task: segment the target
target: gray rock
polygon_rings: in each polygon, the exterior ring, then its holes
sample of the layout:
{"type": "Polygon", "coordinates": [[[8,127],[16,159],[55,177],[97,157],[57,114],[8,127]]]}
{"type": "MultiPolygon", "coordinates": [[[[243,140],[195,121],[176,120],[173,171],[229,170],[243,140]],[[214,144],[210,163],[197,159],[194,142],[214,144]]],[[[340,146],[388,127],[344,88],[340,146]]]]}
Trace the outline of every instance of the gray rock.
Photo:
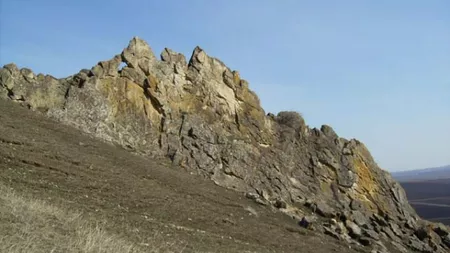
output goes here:
{"type": "Polygon", "coordinates": [[[352,211],[350,217],[351,220],[355,222],[358,226],[362,226],[368,223],[368,220],[364,214],[363,214],[359,211],[352,211]]]}
{"type": "Polygon", "coordinates": [[[430,246],[431,245],[427,242],[423,242],[417,239],[418,238],[411,237],[408,242],[408,247],[413,250],[416,251],[420,252],[433,253],[441,253],[445,252],[442,248],[436,245],[435,246],[434,248],[430,246]]]}
{"type": "Polygon", "coordinates": [[[407,248],[398,242],[394,241],[392,242],[391,242],[394,247],[400,252],[404,253],[408,253],[409,252],[407,248]]]}
{"type": "Polygon", "coordinates": [[[245,197],[249,199],[255,200],[261,197],[256,193],[248,192],[246,194],[245,192],[245,197]]]}
{"type": "Polygon", "coordinates": [[[373,242],[372,239],[371,239],[367,237],[362,237],[357,240],[361,243],[361,244],[365,246],[369,246],[372,245],[373,242]]]}
{"type": "Polygon", "coordinates": [[[182,64],[180,65],[185,66],[187,65],[186,58],[182,54],[174,52],[174,51],[168,48],[165,48],[161,54],[161,60],[167,62],[175,64],[182,64]]]}
{"type": "Polygon", "coordinates": [[[433,229],[438,235],[442,237],[447,237],[445,236],[449,235],[449,230],[445,225],[441,223],[437,223],[434,227],[433,229]]]}
{"type": "Polygon", "coordinates": [[[350,208],[353,210],[358,210],[362,209],[362,205],[361,201],[354,199],[353,199],[350,204],[350,208]]]}
{"type": "Polygon", "coordinates": [[[381,226],[388,226],[389,223],[382,217],[375,213],[373,213],[371,218],[373,221],[381,226]]]}
{"type": "Polygon", "coordinates": [[[328,205],[327,204],[323,202],[320,202],[316,204],[316,208],[315,212],[322,216],[323,217],[332,218],[336,216],[336,211],[328,205]]]}
{"type": "Polygon", "coordinates": [[[383,227],[382,230],[389,238],[390,239],[393,241],[398,243],[401,242],[401,239],[393,233],[393,231],[388,227],[383,227]]]}
{"type": "Polygon", "coordinates": [[[336,225],[335,231],[340,234],[346,234],[348,232],[345,226],[342,222],[337,222],[336,225]]]}
{"type": "Polygon", "coordinates": [[[359,226],[352,222],[353,221],[347,220],[345,223],[345,225],[349,232],[349,235],[353,238],[357,238],[361,237],[362,233],[362,232],[359,226]]]}
{"type": "Polygon", "coordinates": [[[389,225],[391,229],[394,233],[396,235],[400,237],[404,234],[403,233],[400,228],[398,224],[394,223],[390,223],[389,225]]]}
{"type": "Polygon", "coordinates": [[[406,221],[404,225],[407,228],[412,230],[416,230],[417,229],[417,225],[415,221],[414,222],[413,218],[409,217],[406,221]]]}
{"type": "Polygon", "coordinates": [[[443,244],[448,248],[450,249],[450,235],[448,235],[442,238],[442,240],[443,244]]]}
{"type": "Polygon", "coordinates": [[[367,229],[365,230],[364,231],[364,235],[366,235],[366,236],[371,238],[375,240],[379,240],[380,238],[378,233],[372,230],[367,229]]]}
{"type": "Polygon", "coordinates": [[[408,246],[412,249],[416,251],[422,252],[426,250],[426,245],[422,242],[414,238],[410,238],[408,246]]]}
{"type": "Polygon", "coordinates": [[[144,87],[144,83],[146,79],[144,76],[139,73],[136,69],[128,67],[124,67],[122,70],[121,69],[120,76],[126,78],[135,83],[144,87]]]}
{"type": "Polygon", "coordinates": [[[321,130],[325,135],[325,136],[329,137],[333,139],[337,139],[338,137],[338,136],[332,128],[333,127],[331,127],[327,125],[323,125],[321,126],[321,130]]]}
{"type": "Polygon", "coordinates": [[[330,228],[326,227],[324,227],[324,234],[328,235],[334,238],[339,240],[341,239],[338,233],[337,233],[330,228]]]}
{"type": "Polygon", "coordinates": [[[342,152],[344,156],[345,155],[352,155],[352,151],[351,150],[347,148],[343,148],[342,152]]]}
{"type": "Polygon", "coordinates": [[[137,70],[142,71],[143,75],[148,75],[156,58],[155,57],[150,47],[146,42],[142,40],[135,36],[130,42],[127,48],[123,51],[121,55],[124,62],[128,64],[128,66],[137,70]]]}

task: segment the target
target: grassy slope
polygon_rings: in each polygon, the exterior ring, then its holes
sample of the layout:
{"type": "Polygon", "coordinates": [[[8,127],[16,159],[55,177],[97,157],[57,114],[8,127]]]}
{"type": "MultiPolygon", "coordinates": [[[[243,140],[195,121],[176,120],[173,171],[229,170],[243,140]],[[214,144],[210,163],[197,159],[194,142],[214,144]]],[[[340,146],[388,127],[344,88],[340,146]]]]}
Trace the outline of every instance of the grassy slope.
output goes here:
{"type": "Polygon", "coordinates": [[[107,252],[128,253],[141,251],[130,242],[116,235],[109,233],[103,229],[101,224],[91,223],[84,219],[80,213],[60,208],[40,200],[34,199],[15,193],[13,189],[0,184],[0,216],[3,222],[0,223],[0,252],[8,252],[12,253],[27,252],[33,252],[37,253],[42,252],[83,252],[96,253],[107,252]]]}

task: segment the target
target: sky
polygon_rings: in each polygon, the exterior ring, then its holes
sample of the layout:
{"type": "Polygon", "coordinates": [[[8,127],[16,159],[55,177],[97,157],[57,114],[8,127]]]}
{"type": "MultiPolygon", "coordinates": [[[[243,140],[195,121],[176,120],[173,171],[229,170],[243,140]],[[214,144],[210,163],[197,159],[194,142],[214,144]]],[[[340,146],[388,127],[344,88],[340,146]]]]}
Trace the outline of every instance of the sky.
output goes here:
{"type": "Polygon", "coordinates": [[[310,127],[319,127],[323,124],[331,125],[341,137],[358,139],[366,145],[381,168],[392,171],[434,167],[450,164],[450,0],[398,0],[288,1],[243,0],[212,1],[208,0],[122,1],[113,0],[101,1],[0,0],[0,66],[14,61],[19,67],[28,67],[39,73],[51,74],[57,77],[64,77],[76,73],[83,68],[88,68],[121,52],[134,35],[147,41],[158,56],[166,46],[189,57],[197,44],[210,55],[220,59],[231,68],[237,70],[259,96],[265,111],[275,113],[285,110],[300,111],[310,127]]]}

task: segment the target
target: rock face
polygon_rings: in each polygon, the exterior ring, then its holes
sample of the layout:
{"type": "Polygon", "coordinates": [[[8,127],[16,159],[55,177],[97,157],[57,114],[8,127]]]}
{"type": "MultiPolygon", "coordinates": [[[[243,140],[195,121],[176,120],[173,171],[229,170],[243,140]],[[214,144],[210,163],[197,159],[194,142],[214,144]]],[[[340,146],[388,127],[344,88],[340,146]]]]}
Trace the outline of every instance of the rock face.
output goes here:
{"type": "MultiPolygon", "coordinates": [[[[308,127],[302,117],[297,112],[281,112],[276,115],[266,114],[260,105],[258,97],[250,90],[246,81],[242,79],[237,71],[232,71],[220,61],[207,55],[201,48],[196,47],[188,63],[184,56],[166,48],[158,61],[147,42],[135,37],[123,51],[109,60],[100,62],[92,68],[63,79],[56,79],[48,75],[35,74],[29,69],[19,69],[13,64],[9,64],[0,69],[0,97],[21,103],[33,110],[39,111],[65,124],[69,124],[107,141],[116,143],[143,155],[168,158],[176,165],[213,180],[216,184],[245,193],[264,203],[269,203],[296,217],[302,217],[307,212],[315,212],[324,219],[335,219],[346,224],[350,231],[338,231],[331,234],[345,234],[348,240],[356,240],[365,232],[364,245],[371,245],[369,238],[385,237],[406,248],[411,237],[416,237],[418,217],[408,203],[403,189],[389,174],[378,167],[364,145],[360,141],[340,138],[331,127],[325,125],[318,129],[308,127]]],[[[415,249],[419,245],[431,247],[420,239],[414,240],[415,249]]],[[[436,250],[444,251],[445,243],[434,244],[436,250]]],[[[444,241],[448,234],[439,230],[444,241]]]]}

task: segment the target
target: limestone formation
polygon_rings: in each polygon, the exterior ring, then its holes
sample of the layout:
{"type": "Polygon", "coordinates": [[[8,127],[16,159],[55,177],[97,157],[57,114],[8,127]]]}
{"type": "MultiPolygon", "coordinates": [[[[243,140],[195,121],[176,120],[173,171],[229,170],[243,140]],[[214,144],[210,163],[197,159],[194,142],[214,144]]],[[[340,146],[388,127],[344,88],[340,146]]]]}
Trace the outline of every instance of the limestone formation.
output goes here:
{"type": "Polygon", "coordinates": [[[66,124],[74,126],[103,140],[115,143],[142,155],[169,159],[175,165],[213,180],[216,184],[245,193],[261,203],[269,203],[294,217],[304,217],[305,212],[314,212],[326,219],[335,218],[339,224],[346,224],[349,231],[343,226],[334,226],[337,231],[328,227],[323,231],[333,236],[373,247],[372,241],[384,240],[381,235],[386,235],[385,244],[393,243],[399,247],[420,248],[435,247],[438,251],[448,247],[448,232],[443,228],[437,228],[426,235],[416,226],[420,219],[408,203],[403,189],[388,173],[379,168],[365,146],[357,140],[349,140],[339,137],[330,126],[323,125],[320,129],[308,127],[300,114],[293,112],[281,112],[276,115],[264,113],[258,98],[238,72],[230,69],[218,59],[211,57],[197,46],[188,62],[184,56],[169,49],[164,49],[159,61],[146,41],[134,37],[124,51],[108,60],[99,62],[96,66],[63,79],[41,74],[36,75],[30,70],[9,64],[0,69],[0,97],[14,101],[66,124]]]}

